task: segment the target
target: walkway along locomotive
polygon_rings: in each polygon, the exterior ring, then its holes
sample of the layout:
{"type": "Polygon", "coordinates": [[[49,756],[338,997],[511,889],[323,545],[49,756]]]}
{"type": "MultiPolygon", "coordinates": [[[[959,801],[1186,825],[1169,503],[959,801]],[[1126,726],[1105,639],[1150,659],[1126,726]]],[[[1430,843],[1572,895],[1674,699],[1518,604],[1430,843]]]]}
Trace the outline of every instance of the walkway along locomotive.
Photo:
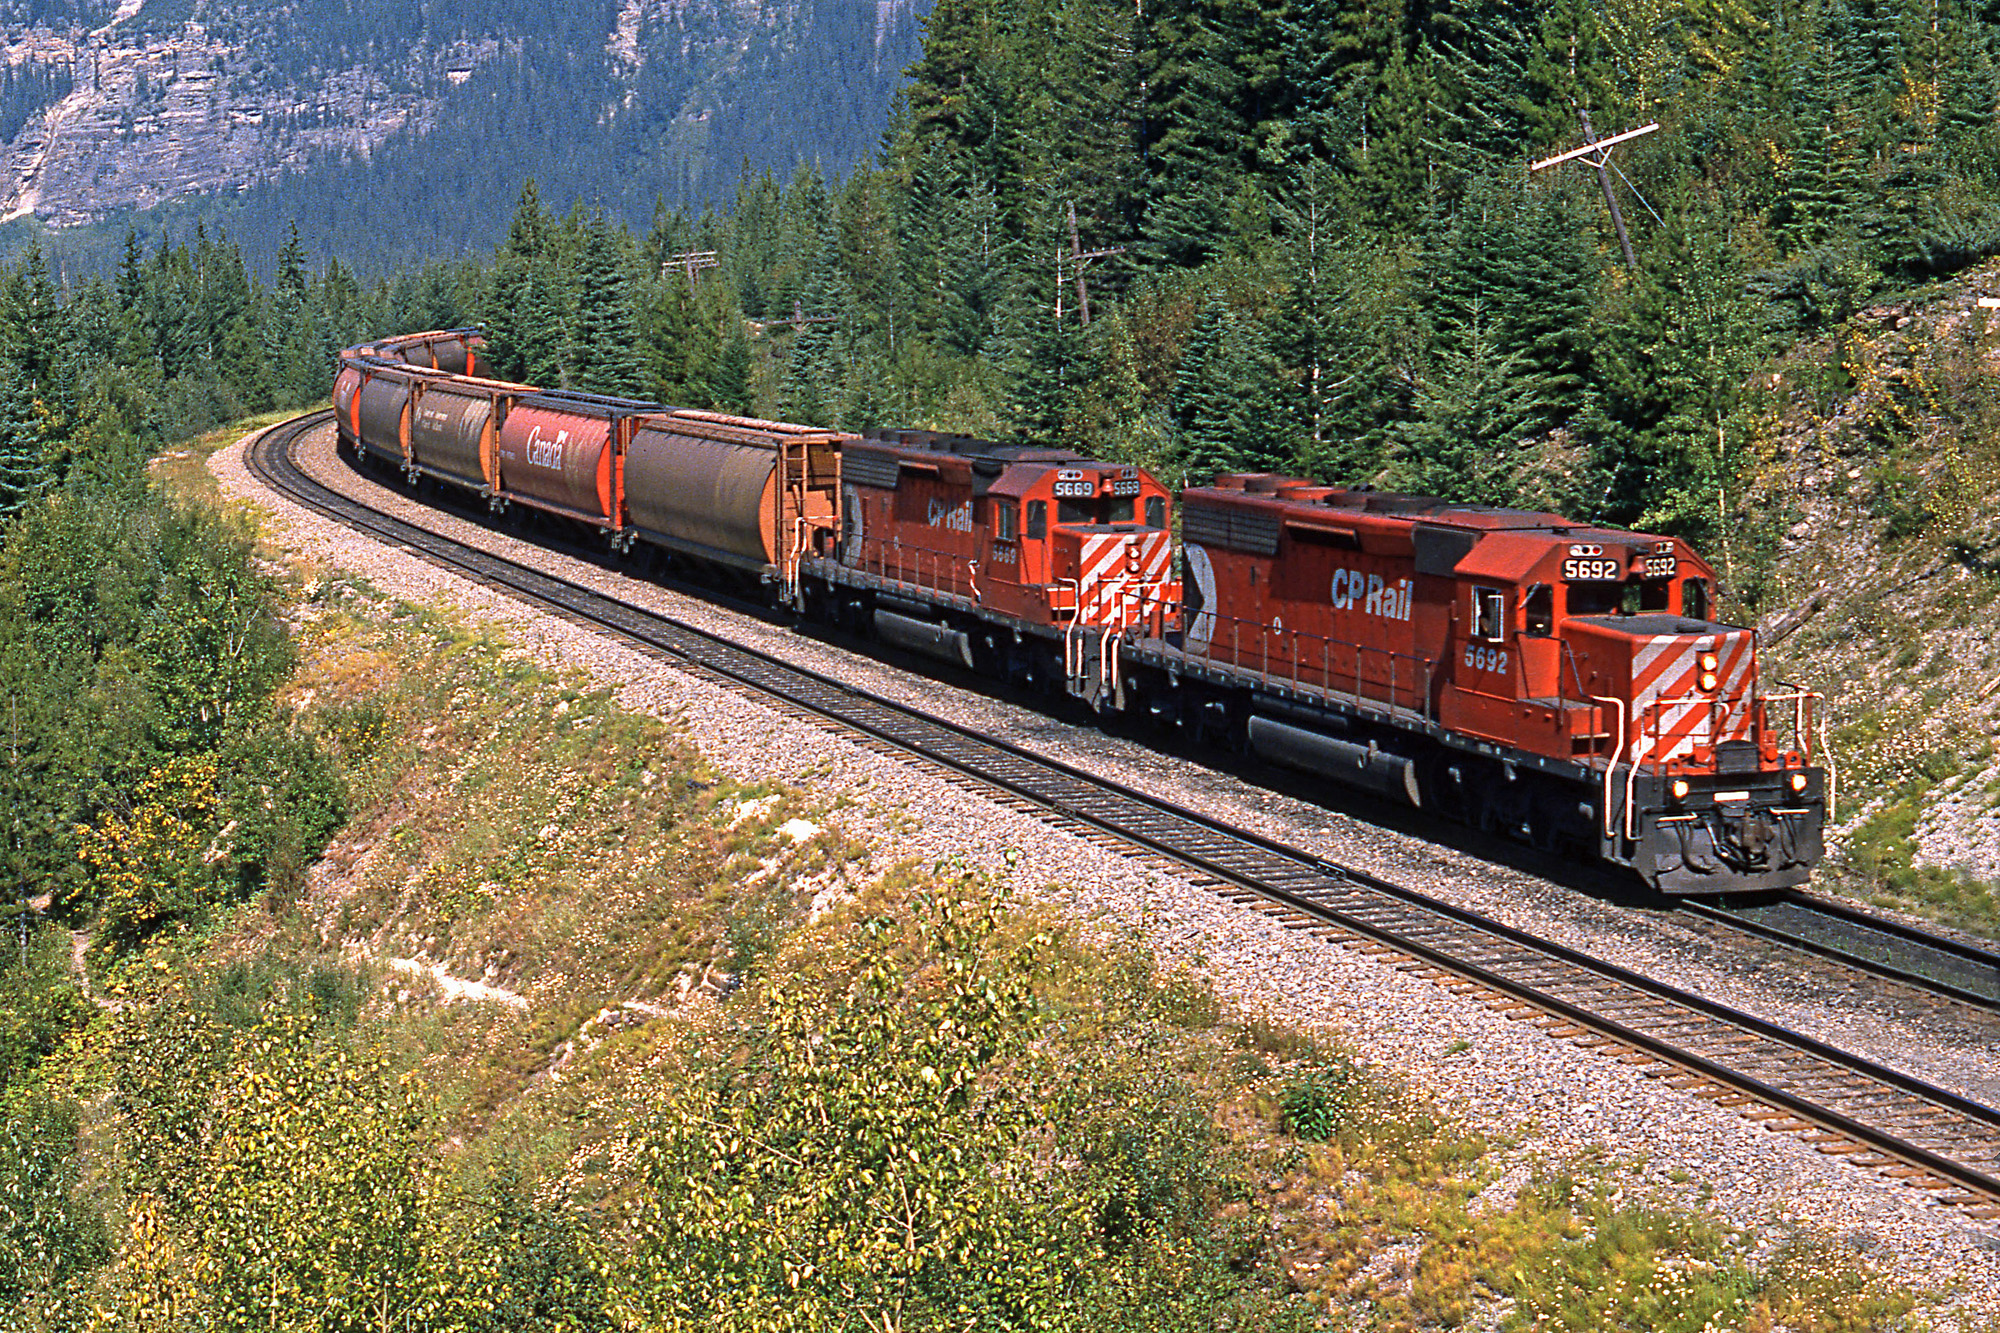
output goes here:
{"type": "Polygon", "coordinates": [[[480,496],[497,512],[518,505],[585,524],[621,553],[640,545],[665,558],[753,582],[799,614],[1047,694],[1070,696],[1473,825],[1629,868],[1667,894],[1713,894],[1789,887],[1808,880],[1834,796],[1819,695],[1794,685],[1763,689],[1754,630],[1714,622],[1715,572],[1680,540],[1578,524],[1553,514],[1457,504],[1264,474],[1222,476],[1182,494],[1179,562],[1172,546],[1173,495],[1142,470],[1054,449],[1002,445],[917,430],[856,434],[479,379],[479,336],[462,329],[410,335],[346,350],[332,396],[345,453],[480,496]]]}

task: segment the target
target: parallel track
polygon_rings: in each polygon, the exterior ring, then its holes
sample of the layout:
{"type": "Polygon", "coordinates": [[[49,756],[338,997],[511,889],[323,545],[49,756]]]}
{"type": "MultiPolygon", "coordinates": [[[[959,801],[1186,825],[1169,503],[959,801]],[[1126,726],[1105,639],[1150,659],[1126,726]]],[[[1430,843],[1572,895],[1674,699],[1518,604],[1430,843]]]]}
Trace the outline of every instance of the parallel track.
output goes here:
{"type": "Polygon", "coordinates": [[[250,447],[246,461],[262,482],[296,502],[447,569],[628,641],[680,667],[754,692],[786,709],[879,748],[920,757],[958,781],[1129,854],[1147,859],[1318,936],[1373,953],[1400,954],[1416,969],[1516,1017],[1532,1018],[1554,1035],[1618,1058],[1784,1132],[1797,1132],[1824,1152],[1894,1175],[1980,1218],[2000,1217],[2000,1111],[1759,1019],[1350,868],[1335,864],[828,679],[564,580],[368,509],[307,476],[290,456],[298,437],[331,418],[323,412],[271,429],[250,447]]]}
{"type": "Polygon", "coordinates": [[[1683,911],[1795,948],[1980,1009],[2000,1012],[2000,952],[1875,915],[1862,909],[1813,894],[1793,891],[1769,901],[1689,900],[1681,904],[1683,911]]]}

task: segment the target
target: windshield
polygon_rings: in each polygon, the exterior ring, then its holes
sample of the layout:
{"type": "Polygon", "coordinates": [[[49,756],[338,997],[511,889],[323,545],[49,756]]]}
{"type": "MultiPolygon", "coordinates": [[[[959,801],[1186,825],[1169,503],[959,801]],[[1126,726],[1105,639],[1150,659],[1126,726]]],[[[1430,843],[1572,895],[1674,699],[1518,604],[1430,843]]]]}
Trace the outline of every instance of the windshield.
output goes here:
{"type": "Polygon", "coordinates": [[[1127,524],[1135,522],[1136,498],[1129,496],[1080,499],[1058,499],[1057,523],[1064,525],[1127,524]]]}
{"type": "Polygon", "coordinates": [[[1666,612],[1669,608],[1669,584],[1657,581],[1624,583],[1604,582],[1578,582],[1567,585],[1567,613],[1572,616],[1628,615],[1666,612]]]}

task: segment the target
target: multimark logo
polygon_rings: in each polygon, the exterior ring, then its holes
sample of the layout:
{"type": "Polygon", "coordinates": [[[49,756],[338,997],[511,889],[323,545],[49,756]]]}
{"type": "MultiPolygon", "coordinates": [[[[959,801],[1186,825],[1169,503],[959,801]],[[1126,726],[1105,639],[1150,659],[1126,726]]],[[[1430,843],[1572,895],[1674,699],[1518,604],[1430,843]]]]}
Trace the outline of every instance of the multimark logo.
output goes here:
{"type": "Polygon", "coordinates": [[[1410,619],[1413,590],[1413,581],[1407,578],[1390,585],[1379,575],[1351,569],[1338,569],[1333,574],[1330,593],[1331,604],[1335,610],[1353,610],[1358,606],[1363,613],[1393,620],[1406,621],[1410,619]]]}
{"type": "Polygon", "coordinates": [[[933,499],[928,502],[927,515],[929,526],[970,534],[973,530],[972,503],[968,500],[956,506],[944,500],[933,499]]]}

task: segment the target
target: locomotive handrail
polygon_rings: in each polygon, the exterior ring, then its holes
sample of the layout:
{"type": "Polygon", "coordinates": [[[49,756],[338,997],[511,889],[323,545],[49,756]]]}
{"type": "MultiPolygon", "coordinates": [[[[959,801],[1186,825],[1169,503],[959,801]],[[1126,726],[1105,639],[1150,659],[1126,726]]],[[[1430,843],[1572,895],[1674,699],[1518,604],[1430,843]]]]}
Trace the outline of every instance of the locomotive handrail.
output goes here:
{"type": "Polygon", "coordinates": [[[1642,747],[1646,739],[1642,731],[1635,725],[1628,762],[1624,808],[1623,812],[1625,837],[1628,842],[1636,841],[1634,798],[1642,747]]]}
{"type": "MultiPolygon", "coordinates": [[[[1607,763],[1603,781],[1602,815],[1604,834],[1608,839],[1614,832],[1612,804],[1613,787],[1617,766],[1617,752],[1615,748],[1607,763]]],[[[1625,700],[1609,696],[1589,696],[1593,702],[1612,705],[1617,711],[1617,730],[1615,734],[1622,739],[1626,729],[1625,700]]],[[[1630,810],[1629,796],[1625,809],[1630,810]]]]}
{"type": "Polygon", "coordinates": [[[1201,648],[1181,647],[1184,655],[1213,662],[1222,661],[1254,672],[1268,683],[1274,680],[1270,658],[1273,638],[1289,635],[1292,657],[1287,678],[1294,689],[1313,689],[1387,707],[1392,717],[1408,716],[1434,721],[1429,688],[1438,662],[1432,658],[1297,629],[1272,631],[1264,622],[1236,616],[1213,615],[1218,632],[1226,621],[1231,634],[1226,658],[1218,652],[1218,634],[1213,632],[1201,648]],[[1261,663],[1244,661],[1240,633],[1245,625],[1260,630],[1261,663]],[[1318,681],[1312,679],[1306,650],[1301,652],[1301,641],[1322,643],[1322,663],[1318,681]],[[1330,657],[1333,646],[1352,652],[1351,671],[1343,671],[1337,684],[1330,657]],[[1410,682],[1411,704],[1401,703],[1402,675],[1399,663],[1405,659],[1414,664],[1410,682]],[[1387,680],[1364,678],[1364,659],[1379,660],[1387,680]],[[1372,685],[1387,692],[1379,695],[1362,688],[1372,685]]]}
{"type": "Polygon", "coordinates": [[[1761,702],[1767,706],[1772,703],[1792,703],[1794,714],[1794,738],[1799,742],[1802,754],[1809,767],[1816,759],[1827,775],[1827,821],[1831,824],[1837,817],[1837,770],[1827,733],[1827,709],[1816,706],[1825,702],[1825,693],[1787,682],[1780,682],[1780,689],[1790,692],[1766,696],[1761,702]],[[1816,751],[1812,743],[1816,731],[1819,744],[1816,751]]]}
{"type": "Polygon", "coordinates": [[[1813,701],[1824,702],[1824,694],[1781,681],[1780,688],[1789,692],[1764,696],[1760,702],[1764,705],[1791,703],[1793,707],[1793,735],[1809,765],[1813,760],[1812,732],[1815,724],[1820,724],[1822,731],[1822,747],[1824,743],[1822,710],[1811,706],[1813,701]]]}

